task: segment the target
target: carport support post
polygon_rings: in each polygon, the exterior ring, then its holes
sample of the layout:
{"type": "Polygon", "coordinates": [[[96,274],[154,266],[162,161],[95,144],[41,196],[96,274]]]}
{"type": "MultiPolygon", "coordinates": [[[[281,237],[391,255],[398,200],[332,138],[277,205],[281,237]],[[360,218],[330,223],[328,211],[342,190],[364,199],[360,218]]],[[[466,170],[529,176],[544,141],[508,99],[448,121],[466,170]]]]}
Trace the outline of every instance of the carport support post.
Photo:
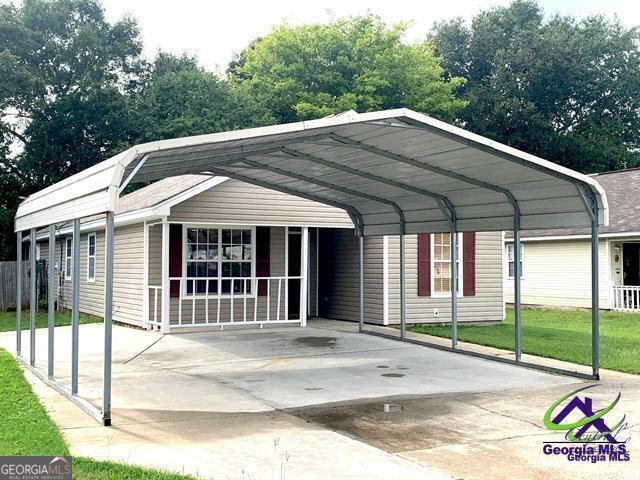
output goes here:
{"type": "Polygon", "coordinates": [[[78,345],[79,323],[79,299],[80,293],[79,289],[80,277],[80,219],[74,219],[73,224],[72,251],[73,255],[72,264],[72,307],[71,330],[72,336],[71,369],[71,391],[72,395],[77,395],[78,391],[78,345]]]}
{"type": "Polygon", "coordinates": [[[522,336],[521,309],[521,264],[520,253],[521,249],[520,230],[520,220],[518,214],[514,219],[514,243],[513,247],[514,271],[514,316],[515,320],[514,337],[514,350],[516,363],[520,361],[522,348],[521,344],[522,336]]]}
{"type": "Polygon", "coordinates": [[[358,232],[359,252],[359,332],[362,333],[364,329],[364,238],[361,231],[358,232]]]}
{"type": "Polygon", "coordinates": [[[451,335],[452,347],[454,350],[457,346],[457,331],[458,327],[457,318],[457,292],[458,288],[457,283],[457,236],[457,230],[455,222],[452,222],[451,231],[450,249],[451,272],[450,288],[451,292],[451,307],[452,329],[451,335]]]}
{"type": "Polygon", "coordinates": [[[105,282],[104,305],[104,351],[103,394],[103,400],[102,421],[104,426],[111,426],[111,396],[112,352],[112,324],[113,302],[113,281],[114,249],[115,245],[114,238],[114,212],[109,211],[106,215],[105,250],[105,282]]]}
{"type": "Polygon", "coordinates": [[[596,199],[593,200],[594,208],[593,206],[594,213],[591,219],[591,265],[592,299],[592,371],[595,378],[599,379],[599,366],[600,362],[599,353],[599,242],[598,209],[596,199]]]}
{"type": "Polygon", "coordinates": [[[48,253],[48,375],[49,379],[53,379],[54,373],[54,336],[55,314],[55,225],[50,225],[49,228],[48,253]]]}
{"type": "Polygon", "coordinates": [[[21,355],[21,346],[22,312],[22,246],[22,231],[17,231],[16,278],[16,354],[19,358],[21,355]]]}
{"type": "Polygon", "coordinates": [[[30,296],[30,303],[29,307],[30,315],[30,365],[35,366],[35,330],[37,307],[37,277],[36,266],[37,268],[36,259],[36,229],[32,227],[30,234],[30,296]]]}
{"type": "Polygon", "coordinates": [[[404,226],[402,226],[399,241],[400,239],[400,335],[401,339],[404,339],[406,335],[406,324],[405,301],[405,243],[404,226]]]}

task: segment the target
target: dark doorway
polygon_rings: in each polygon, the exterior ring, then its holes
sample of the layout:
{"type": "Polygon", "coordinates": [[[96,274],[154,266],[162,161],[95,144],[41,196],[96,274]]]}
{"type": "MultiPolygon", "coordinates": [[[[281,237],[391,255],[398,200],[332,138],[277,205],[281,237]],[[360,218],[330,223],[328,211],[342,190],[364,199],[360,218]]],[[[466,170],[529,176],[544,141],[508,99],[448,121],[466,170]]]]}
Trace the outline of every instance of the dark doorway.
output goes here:
{"type": "Polygon", "coordinates": [[[640,285],[640,243],[623,243],[623,285],[637,286],[640,285]]]}
{"type": "MultiPolygon", "coordinates": [[[[302,235],[301,228],[290,227],[288,237],[288,276],[301,276],[301,243],[302,235]]],[[[300,319],[300,290],[301,280],[297,279],[290,279],[288,285],[288,310],[290,319],[300,319]]]]}

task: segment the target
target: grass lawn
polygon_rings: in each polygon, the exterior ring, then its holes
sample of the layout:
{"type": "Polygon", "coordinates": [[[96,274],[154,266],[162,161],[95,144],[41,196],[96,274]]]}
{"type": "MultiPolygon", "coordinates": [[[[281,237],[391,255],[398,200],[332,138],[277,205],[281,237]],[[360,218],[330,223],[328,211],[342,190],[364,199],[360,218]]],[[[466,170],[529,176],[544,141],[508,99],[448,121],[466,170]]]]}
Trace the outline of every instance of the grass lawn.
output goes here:
{"type": "MultiPolygon", "coordinates": [[[[11,312],[0,311],[0,332],[11,331],[15,331],[16,327],[16,312],[11,312]]],[[[55,321],[55,326],[63,326],[71,324],[71,313],[67,311],[62,312],[56,312],[55,321]]],[[[36,328],[42,328],[47,327],[48,323],[47,311],[38,311],[36,315],[36,328]]],[[[103,318],[89,315],[81,314],[79,320],[79,324],[98,323],[102,323],[103,318]]],[[[21,331],[29,330],[29,312],[22,311],[22,316],[21,331]]]]}
{"type": "MultiPolygon", "coordinates": [[[[591,364],[591,315],[589,311],[529,309],[522,309],[522,348],[525,353],[587,365],[591,364]]],[[[600,350],[601,364],[603,368],[632,373],[640,374],[640,314],[633,314],[618,312],[600,312],[600,350]]],[[[514,313],[512,309],[507,309],[507,320],[498,325],[492,326],[474,326],[458,325],[458,337],[460,341],[512,350],[514,346],[514,313]]],[[[413,325],[407,327],[410,331],[450,338],[450,325],[413,325]]]]}
{"type": "MultiPolygon", "coordinates": [[[[0,397],[0,455],[69,455],[69,449],[56,425],[49,417],[35,395],[14,358],[6,350],[0,349],[0,383],[2,390],[0,397]]],[[[73,459],[73,478],[80,480],[195,480],[194,477],[168,473],[152,469],[133,467],[118,463],[97,461],[89,458],[78,457],[73,459]]]]}

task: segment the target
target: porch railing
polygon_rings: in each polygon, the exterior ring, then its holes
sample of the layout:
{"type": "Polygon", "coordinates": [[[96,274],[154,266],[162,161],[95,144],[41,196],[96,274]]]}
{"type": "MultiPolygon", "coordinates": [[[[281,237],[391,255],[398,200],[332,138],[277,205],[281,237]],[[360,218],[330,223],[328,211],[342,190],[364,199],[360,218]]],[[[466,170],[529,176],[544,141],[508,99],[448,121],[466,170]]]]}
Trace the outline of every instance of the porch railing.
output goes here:
{"type": "Polygon", "coordinates": [[[640,311],[640,286],[614,285],[612,288],[612,296],[613,302],[612,309],[620,311],[640,311]]]}
{"type": "MultiPolygon", "coordinates": [[[[181,327],[223,326],[233,324],[253,324],[257,325],[281,323],[301,323],[301,312],[288,312],[289,280],[302,280],[303,276],[272,276],[263,277],[220,278],[216,277],[169,277],[169,283],[178,291],[178,295],[170,299],[169,316],[170,328],[181,327]],[[292,319],[293,313],[297,318],[292,319]]],[[[162,321],[162,286],[149,286],[149,323],[161,326],[162,321]]]]}

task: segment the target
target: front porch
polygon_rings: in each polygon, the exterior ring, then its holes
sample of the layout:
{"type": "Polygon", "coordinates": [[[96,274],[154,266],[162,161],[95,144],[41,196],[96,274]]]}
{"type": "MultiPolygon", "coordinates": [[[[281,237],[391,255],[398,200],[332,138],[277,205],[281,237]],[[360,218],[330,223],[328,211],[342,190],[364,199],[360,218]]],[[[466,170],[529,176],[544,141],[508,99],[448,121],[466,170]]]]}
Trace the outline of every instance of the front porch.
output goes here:
{"type": "Polygon", "coordinates": [[[612,310],[634,312],[640,312],[640,240],[636,241],[616,242],[612,242],[611,263],[612,270],[611,305],[612,310]]]}
{"type": "Polygon", "coordinates": [[[181,330],[244,325],[287,324],[305,326],[309,314],[317,315],[317,250],[318,228],[283,226],[214,225],[210,224],[161,222],[145,225],[145,283],[143,305],[143,321],[147,328],[160,330],[164,333],[181,330]]]}

